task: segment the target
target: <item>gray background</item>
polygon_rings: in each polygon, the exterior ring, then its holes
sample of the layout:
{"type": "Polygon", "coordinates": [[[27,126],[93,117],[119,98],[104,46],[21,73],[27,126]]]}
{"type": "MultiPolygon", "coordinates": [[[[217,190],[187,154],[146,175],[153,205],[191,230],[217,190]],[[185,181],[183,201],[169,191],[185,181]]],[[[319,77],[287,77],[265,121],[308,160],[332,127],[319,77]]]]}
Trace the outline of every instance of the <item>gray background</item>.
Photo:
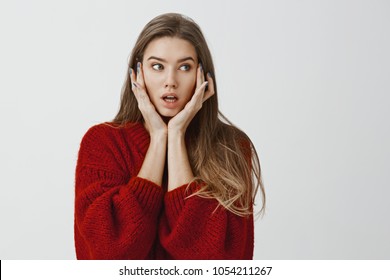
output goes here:
{"type": "Polygon", "coordinates": [[[390,30],[390,5],[388,1],[119,1],[0,1],[0,76],[0,116],[1,120],[0,155],[1,188],[0,207],[1,230],[0,259],[75,259],[73,239],[74,172],[80,140],[90,126],[113,118],[118,109],[120,90],[125,77],[128,56],[141,29],[152,17],[165,12],[180,12],[192,17],[202,27],[215,59],[221,109],[228,118],[249,135],[258,149],[268,198],[268,208],[264,218],[256,220],[255,259],[390,259],[389,123],[390,30]]]}

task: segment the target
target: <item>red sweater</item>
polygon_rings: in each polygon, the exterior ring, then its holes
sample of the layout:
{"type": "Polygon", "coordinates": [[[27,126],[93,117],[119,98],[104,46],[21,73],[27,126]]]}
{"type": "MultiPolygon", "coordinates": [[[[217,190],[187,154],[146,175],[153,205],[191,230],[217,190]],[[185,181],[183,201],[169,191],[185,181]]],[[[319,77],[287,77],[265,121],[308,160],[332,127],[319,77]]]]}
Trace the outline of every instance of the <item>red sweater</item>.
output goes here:
{"type": "Polygon", "coordinates": [[[194,182],[186,193],[186,184],[168,193],[165,185],[161,186],[142,178],[137,177],[150,143],[150,136],[141,123],[119,128],[107,123],[94,126],[88,130],[81,142],[76,170],[75,207],[75,246],[78,259],[252,259],[254,242],[253,216],[246,218],[240,217],[219,206],[215,212],[218,202],[213,199],[207,199],[196,196],[184,199],[199,188],[194,182]]]}

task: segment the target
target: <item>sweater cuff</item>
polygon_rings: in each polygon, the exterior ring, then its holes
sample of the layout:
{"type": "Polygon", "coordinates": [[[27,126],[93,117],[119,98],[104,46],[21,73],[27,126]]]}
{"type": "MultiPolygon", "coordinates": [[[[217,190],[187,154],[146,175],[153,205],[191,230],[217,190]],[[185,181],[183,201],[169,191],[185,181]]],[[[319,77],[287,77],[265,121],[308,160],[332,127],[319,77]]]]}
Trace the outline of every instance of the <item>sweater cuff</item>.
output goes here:
{"type": "Polygon", "coordinates": [[[195,182],[190,183],[190,185],[186,184],[166,193],[164,199],[165,207],[167,214],[168,215],[175,220],[177,219],[183,209],[185,204],[185,200],[190,199],[192,198],[188,198],[188,197],[197,192],[201,187],[202,186],[195,182]]]}
{"type": "Polygon", "coordinates": [[[155,211],[161,207],[162,198],[163,192],[162,188],[153,182],[143,178],[138,177],[134,177],[129,180],[128,186],[138,200],[142,205],[147,205],[151,212],[155,211]]]}

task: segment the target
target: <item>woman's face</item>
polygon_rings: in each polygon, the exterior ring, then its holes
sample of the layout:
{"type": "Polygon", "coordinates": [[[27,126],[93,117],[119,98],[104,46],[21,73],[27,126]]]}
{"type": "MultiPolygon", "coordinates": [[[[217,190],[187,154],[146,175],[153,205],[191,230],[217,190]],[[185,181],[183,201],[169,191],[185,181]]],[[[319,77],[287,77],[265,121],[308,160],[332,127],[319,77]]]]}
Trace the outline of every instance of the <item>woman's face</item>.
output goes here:
{"type": "Polygon", "coordinates": [[[154,40],[149,43],[144,53],[143,62],[143,72],[145,85],[151,101],[160,115],[167,117],[172,117],[181,111],[191,98],[195,90],[196,82],[196,76],[198,64],[197,55],[194,46],[186,40],[175,37],[162,37],[154,40]]]}

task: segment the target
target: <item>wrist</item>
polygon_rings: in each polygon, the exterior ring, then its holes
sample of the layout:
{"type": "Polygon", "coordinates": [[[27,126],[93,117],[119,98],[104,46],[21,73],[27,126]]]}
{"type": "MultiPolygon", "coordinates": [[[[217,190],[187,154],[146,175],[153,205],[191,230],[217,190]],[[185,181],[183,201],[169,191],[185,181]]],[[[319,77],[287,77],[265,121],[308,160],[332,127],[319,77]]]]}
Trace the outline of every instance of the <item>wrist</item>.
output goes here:
{"type": "Polygon", "coordinates": [[[162,142],[166,141],[168,136],[168,134],[167,130],[163,130],[159,131],[156,131],[150,134],[150,137],[151,141],[162,142]]]}
{"type": "Polygon", "coordinates": [[[184,139],[185,135],[185,129],[184,131],[180,129],[172,128],[168,128],[168,138],[171,139],[182,139],[180,138],[184,139]]]}

